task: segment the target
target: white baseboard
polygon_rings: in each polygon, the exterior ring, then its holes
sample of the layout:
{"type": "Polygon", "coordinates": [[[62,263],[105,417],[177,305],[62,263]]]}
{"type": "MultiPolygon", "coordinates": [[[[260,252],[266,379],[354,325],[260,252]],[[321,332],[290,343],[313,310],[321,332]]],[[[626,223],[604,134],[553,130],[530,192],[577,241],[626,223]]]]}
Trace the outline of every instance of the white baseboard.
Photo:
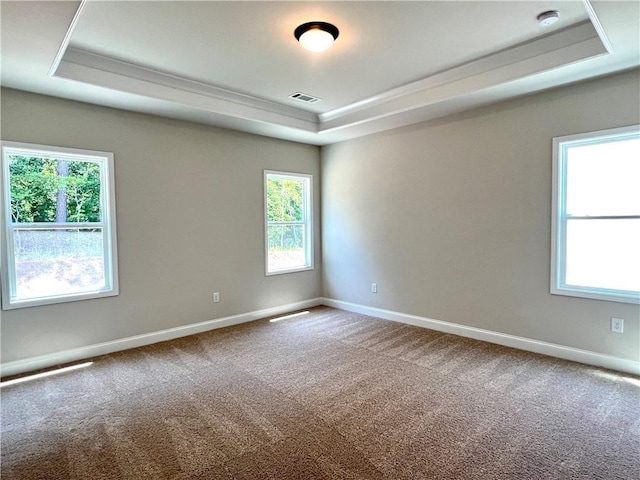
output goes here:
{"type": "Polygon", "coordinates": [[[595,366],[632,374],[640,375],[640,362],[594,352],[502,333],[408,314],[327,298],[322,298],[322,304],[332,307],[407,324],[484,341],[505,346],[595,366]]]}
{"type": "Polygon", "coordinates": [[[0,376],[4,377],[98,356],[186,336],[224,327],[252,321],[301,309],[314,307],[322,304],[321,297],[308,300],[245,313],[149,333],[62,351],[30,358],[8,362],[0,365],[0,376]]]}
{"type": "Polygon", "coordinates": [[[0,364],[0,376],[4,377],[107,354],[186,336],[224,327],[252,321],[316,306],[323,305],[452,334],[586,364],[633,374],[640,375],[640,362],[560,345],[453,323],[327,298],[316,298],[308,300],[245,313],[116,340],[0,364]]]}

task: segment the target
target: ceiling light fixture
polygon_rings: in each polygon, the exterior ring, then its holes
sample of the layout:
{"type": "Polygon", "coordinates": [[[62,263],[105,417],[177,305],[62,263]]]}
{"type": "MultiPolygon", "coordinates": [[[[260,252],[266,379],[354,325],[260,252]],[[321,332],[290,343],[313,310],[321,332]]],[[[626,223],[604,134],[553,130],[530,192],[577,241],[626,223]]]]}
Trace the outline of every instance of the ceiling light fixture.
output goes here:
{"type": "Polygon", "coordinates": [[[339,34],[338,28],[329,23],[319,21],[315,21],[302,24],[295,29],[294,35],[304,49],[314,52],[321,52],[329,48],[337,38],[339,34]]]}
{"type": "Polygon", "coordinates": [[[555,24],[559,19],[559,12],[555,10],[549,10],[551,11],[546,11],[538,15],[537,18],[540,27],[545,27],[555,24]]]}

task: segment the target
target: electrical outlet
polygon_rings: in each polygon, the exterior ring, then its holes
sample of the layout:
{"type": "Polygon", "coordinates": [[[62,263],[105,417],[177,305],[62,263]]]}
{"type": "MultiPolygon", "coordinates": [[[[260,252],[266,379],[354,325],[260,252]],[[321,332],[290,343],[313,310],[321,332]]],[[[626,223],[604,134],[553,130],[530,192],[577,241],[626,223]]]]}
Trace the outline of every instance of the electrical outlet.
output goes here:
{"type": "Polygon", "coordinates": [[[213,295],[213,302],[216,303],[220,302],[220,296],[219,292],[214,292],[213,295]]]}
{"type": "Polygon", "coordinates": [[[377,293],[377,283],[372,283],[371,286],[371,292],[373,293],[377,293]]]}
{"type": "Polygon", "coordinates": [[[611,317],[611,331],[617,333],[623,333],[624,329],[624,319],[621,318],[611,317]]]}

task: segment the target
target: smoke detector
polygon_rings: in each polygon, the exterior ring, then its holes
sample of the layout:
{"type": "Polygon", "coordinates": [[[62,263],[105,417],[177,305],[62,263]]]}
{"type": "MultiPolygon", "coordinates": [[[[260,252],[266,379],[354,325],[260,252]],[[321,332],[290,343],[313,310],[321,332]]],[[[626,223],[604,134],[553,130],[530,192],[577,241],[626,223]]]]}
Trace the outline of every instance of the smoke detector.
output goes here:
{"type": "Polygon", "coordinates": [[[559,19],[559,12],[555,10],[550,10],[542,13],[537,16],[537,19],[539,23],[539,26],[543,27],[547,27],[556,23],[559,19]]]}

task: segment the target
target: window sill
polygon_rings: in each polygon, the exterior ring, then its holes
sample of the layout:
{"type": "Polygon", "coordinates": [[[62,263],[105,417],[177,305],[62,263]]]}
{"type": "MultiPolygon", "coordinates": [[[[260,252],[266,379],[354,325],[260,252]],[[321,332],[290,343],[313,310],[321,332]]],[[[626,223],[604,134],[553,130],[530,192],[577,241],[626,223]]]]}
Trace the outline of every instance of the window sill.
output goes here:
{"type": "Polygon", "coordinates": [[[284,274],[301,272],[306,271],[314,270],[314,266],[308,266],[304,267],[300,267],[289,269],[285,269],[279,270],[269,271],[264,274],[267,276],[271,276],[284,274]]]}
{"type": "Polygon", "coordinates": [[[81,294],[63,295],[40,298],[21,300],[11,302],[10,300],[3,301],[2,306],[2,310],[11,310],[30,307],[45,306],[55,304],[79,301],[116,296],[120,294],[116,288],[111,290],[105,291],[89,292],[81,294]]]}
{"type": "Polygon", "coordinates": [[[556,295],[576,297],[614,302],[636,304],[640,304],[640,294],[631,292],[614,291],[610,291],[568,286],[566,287],[556,288],[552,288],[550,292],[551,294],[556,295]]]}

